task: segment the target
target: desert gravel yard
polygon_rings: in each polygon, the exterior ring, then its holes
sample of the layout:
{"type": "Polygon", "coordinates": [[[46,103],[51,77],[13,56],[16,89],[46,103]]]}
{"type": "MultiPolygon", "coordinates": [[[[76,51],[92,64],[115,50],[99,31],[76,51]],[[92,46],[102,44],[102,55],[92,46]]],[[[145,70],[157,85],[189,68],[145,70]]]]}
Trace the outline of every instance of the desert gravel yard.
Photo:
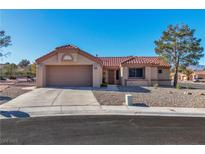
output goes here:
{"type": "Polygon", "coordinates": [[[25,87],[23,86],[9,86],[9,87],[5,89],[1,92],[0,91],[0,96],[7,96],[12,98],[12,99],[26,92],[28,92],[28,90],[25,90],[21,89],[25,87]]]}
{"type": "Polygon", "coordinates": [[[123,105],[125,102],[125,94],[132,94],[133,96],[133,101],[136,105],[140,105],[154,107],[185,107],[204,108],[205,106],[205,90],[193,89],[176,89],[169,87],[156,87],[158,88],[152,87],[125,87],[119,86],[119,91],[112,91],[94,90],[93,93],[101,105],[123,105]]]}
{"type": "MultiPolygon", "coordinates": [[[[31,90],[25,89],[21,89],[24,88],[29,87],[35,85],[32,83],[16,83],[18,84],[10,85],[6,86],[6,88],[2,88],[2,90],[0,92],[0,105],[7,102],[8,101],[12,99],[17,97],[18,96],[30,91],[31,90]]],[[[0,87],[5,87],[5,85],[0,85],[0,87]]]]}

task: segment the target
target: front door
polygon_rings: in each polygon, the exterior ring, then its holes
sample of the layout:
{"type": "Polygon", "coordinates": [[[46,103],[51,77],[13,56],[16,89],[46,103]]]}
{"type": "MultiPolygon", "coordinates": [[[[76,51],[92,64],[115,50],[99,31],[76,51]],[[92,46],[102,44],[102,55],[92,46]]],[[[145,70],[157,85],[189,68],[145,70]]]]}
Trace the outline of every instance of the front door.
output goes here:
{"type": "Polygon", "coordinates": [[[114,84],[114,70],[108,70],[108,84],[114,84]]]}

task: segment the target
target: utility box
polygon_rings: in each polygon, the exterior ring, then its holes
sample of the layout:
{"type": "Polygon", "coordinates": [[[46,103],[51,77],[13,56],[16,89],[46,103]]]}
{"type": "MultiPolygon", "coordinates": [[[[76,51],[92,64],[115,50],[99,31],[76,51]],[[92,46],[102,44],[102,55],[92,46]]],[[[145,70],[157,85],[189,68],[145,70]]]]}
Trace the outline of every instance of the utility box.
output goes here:
{"type": "Polygon", "coordinates": [[[125,97],[125,101],[126,105],[131,106],[133,105],[133,96],[130,94],[126,94],[125,97]]]}

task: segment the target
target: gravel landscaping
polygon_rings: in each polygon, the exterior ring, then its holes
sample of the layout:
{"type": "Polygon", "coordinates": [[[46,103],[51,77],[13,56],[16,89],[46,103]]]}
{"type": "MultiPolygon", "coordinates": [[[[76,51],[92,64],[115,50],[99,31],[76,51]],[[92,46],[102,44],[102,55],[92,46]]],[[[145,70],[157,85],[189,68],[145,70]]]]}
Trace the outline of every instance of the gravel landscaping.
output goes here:
{"type": "MultiPolygon", "coordinates": [[[[5,88],[1,91],[0,92],[0,105],[7,102],[8,101],[18,96],[30,91],[31,90],[26,90],[21,88],[29,87],[34,85],[34,83],[17,83],[12,85],[7,85],[6,88],[5,88]]],[[[6,85],[0,85],[2,87],[6,85]]]]}
{"type": "Polygon", "coordinates": [[[21,89],[25,87],[22,86],[11,86],[7,88],[1,92],[0,91],[0,96],[7,96],[13,98],[14,98],[26,92],[28,92],[28,90],[25,90],[21,89]]]}
{"type": "Polygon", "coordinates": [[[133,95],[133,102],[137,105],[141,105],[153,107],[185,107],[204,108],[205,106],[205,90],[197,89],[175,89],[171,87],[156,87],[158,88],[150,87],[125,87],[119,86],[119,91],[94,90],[93,93],[101,105],[123,105],[125,102],[125,94],[129,94],[128,93],[133,95]]]}

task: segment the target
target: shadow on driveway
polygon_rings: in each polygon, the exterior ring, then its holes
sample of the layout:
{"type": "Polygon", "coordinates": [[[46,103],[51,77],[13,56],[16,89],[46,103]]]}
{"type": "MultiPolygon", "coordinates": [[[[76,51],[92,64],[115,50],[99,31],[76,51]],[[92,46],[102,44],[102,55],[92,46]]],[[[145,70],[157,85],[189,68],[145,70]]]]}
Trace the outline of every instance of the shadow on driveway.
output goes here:
{"type": "Polygon", "coordinates": [[[116,87],[102,87],[98,88],[94,87],[64,87],[60,86],[62,87],[56,86],[48,87],[46,88],[59,89],[63,89],[78,90],[88,90],[103,91],[124,92],[135,92],[144,93],[148,93],[151,91],[145,87],[139,86],[124,86],[116,85],[116,87]]]}
{"type": "Polygon", "coordinates": [[[23,118],[30,117],[30,115],[28,113],[20,111],[0,111],[0,115],[5,116],[3,117],[11,118],[13,116],[19,118],[23,118]]]}
{"type": "Polygon", "coordinates": [[[134,103],[133,106],[140,107],[149,107],[147,104],[143,103],[134,103]]]}
{"type": "Polygon", "coordinates": [[[118,87],[120,92],[131,92],[146,93],[150,93],[150,90],[145,87],[139,86],[120,86],[118,87]]]}
{"type": "Polygon", "coordinates": [[[13,98],[6,96],[0,96],[0,105],[7,102],[11,100],[13,98]]]}

